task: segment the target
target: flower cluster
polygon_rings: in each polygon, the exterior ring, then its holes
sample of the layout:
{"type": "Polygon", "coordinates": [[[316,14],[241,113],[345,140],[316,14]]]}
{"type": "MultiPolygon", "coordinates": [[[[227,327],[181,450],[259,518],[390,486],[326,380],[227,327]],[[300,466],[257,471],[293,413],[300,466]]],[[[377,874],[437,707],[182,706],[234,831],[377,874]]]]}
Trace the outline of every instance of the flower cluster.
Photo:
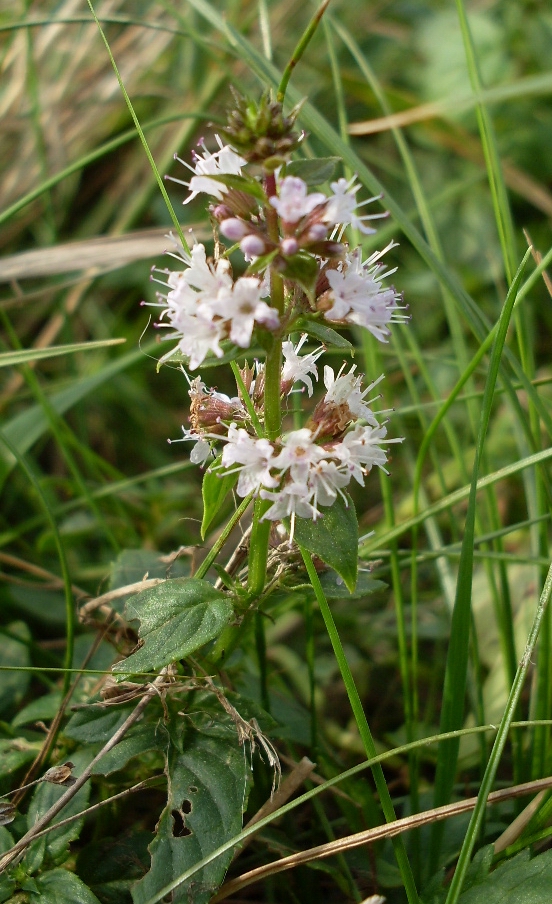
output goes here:
{"type": "Polygon", "coordinates": [[[243,497],[252,494],[265,500],[264,519],[277,520],[299,517],[315,519],[340,496],[346,501],[345,489],[352,479],[364,486],[364,476],[375,466],[385,471],[387,444],[401,441],[386,438],[386,425],[373,413],[371,393],[382,377],[364,389],[354,366],[347,371],[323,367],[324,397],[314,405],[304,426],[278,437],[280,418],[265,412],[297,390],[312,398],[318,377],[317,362],[325,346],[300,354],[308,338],[308,321],[318,320],[314,335],[336,335],[322,325],[366,328],[378,341],[387,342],[391,323],[407,320],[399,292],[383,282],[394,273],[381,262],[394,243],[364,259],[359,248],[351,250],[344,237],[349,226],[367,236],[375,231],[370,223],[386,213],[360,213],[361,208],[380,199],[374,197],[357,205],[357,178],[331,180],[333,160],[313,168],[310,161],[288,163],[289,156],[302,139],[292,131],[298,108],[286,117],[280,105],[265,96],[257,106],[241,99],[222,134],[233,143],[226,146],[217,134],[217,149],[210,153],[202,140],[191,165],[179,159],[192,173],[188,181],[174,179],[190,189],[185,204],[203,193],[210,197],[209,210],[215,229],[234,246],[227,251],[217,242],[218,256],[208,259],[204,245],[196,242],[190,249],[179,244],[172,255],[180,263],[180,270],[157,270],[155,280],[165,286],[154,305],[161,310],[156,325],[177,345],[161,358],[162,363],[179,351],[193,371],[209,356],[220,359],[234,347],[249,349],[254,342],[267,350],[267,365],[244,366],[234,399],[205,386],[199,376],[190,382],[190,428],[183,428],[183,440],[194,441],[191,460],[204,465],[221,442],[220,460],[213,466],[221,474],[237,474],[237,494],[243,497]],[[244,273],[235,277],[227,254],[239,247],[244,257],[244,273]],[[311,190],[325,180],[330,181],[329,191],[311,190]],[[290,334],[305,329],[296,345],[290,334]]]}
{"type": "MultiPolygon", "coordinates": [[[[234,281],[231,276],[229,261],[222,259],[212,263],[207,261],[205,249],[202,244],[195,244],[189,255],[181,248],[177,256],[188,268],[183,271],[160,271],[167,274],[168,295],[158,295],[158,303],[163,309],[157,326],[173,328],[168,337],[178,339],[177,350],[190,358],[190,368],[195,370],[203,361],[210,350],[218,357],[224,356],[220,343],[226,337],[242,348],[249,348],[254,324],[262,324],[266,329],[275,330],[279,325],[278,312],[261,299],[264,291],[262,280],[249,276],[240,277],[234,281]]],[[[160,360],[165,360],[174,353],[174,349],[160,360]]]]}
{"type": "MultiPolygon", "coordinates": [[[[386,472],[387,455],[382,446],[403,440],[386,438],[386,425],[379,422],[370,405],[378,398],[366,399],[384,375],[362,390],[362,376],[356,374],[354,364],[346,374],[344,365],[337,374],[327,364],[324,368],[325,395],[315,407],[307,426],[291,432],[275,442],[254,436],[244,427],[238,426],[238,419],[245,423],[248,415],[241,401],[207,389],[198,377],[192,382],[190,388],[192,430],[183,429],[182,439],[196,441],[190,458],[197,463],[207,461],[213,442],[224,442],[219,469],[226,474],[239,473],[237,492],[241,497],[254,493],[271,502],[263,517],[274,521],[296,516],[315,519],[321,515],[320,506],[330,506],[339,495],[346,499],[342,491],[352,479],[364,486],[364,477],[375,465],[386,472]]],[[[318,379],[316,361],[323,349],[301,356],[297,354],[307,338],[305,334],[296,346],[287,342],[281,383],[282,393],[289,392],[296,382],[304,382],[312,395],[312,378],[318,379]]],[[[254,383],[249,386],[254,395],[254,383]]]]}

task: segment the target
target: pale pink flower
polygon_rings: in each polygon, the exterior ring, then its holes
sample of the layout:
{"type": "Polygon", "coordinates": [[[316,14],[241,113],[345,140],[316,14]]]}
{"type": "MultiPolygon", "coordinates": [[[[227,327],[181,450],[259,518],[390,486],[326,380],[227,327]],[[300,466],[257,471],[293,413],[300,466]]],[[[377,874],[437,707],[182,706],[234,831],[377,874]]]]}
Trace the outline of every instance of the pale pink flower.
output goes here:
{"type": "MultiPolygon", "coordinates": [[[[356,175],[348,183],[345,178],[341,178],[335,182],[331,183],[333,194],[328,198],[322,220],[329,225],[350,225],[365,234],[373,234],[376,230],[365,225],[363,221],[387,217],[387,212],[358,216],[355,211],[357,206],[356,201],[356,193],[360,186],[355,184],[356,175]]],[[[380,199],[380,195],[364,201],[360,207],[380,199]]]]}
{"type": "Polygon", "coordinates": [[[307,184],[298,177],[286,176],[279,185],[279,196],[270,198],[269,202],[277,211],[284,223],[295,224],[314,210],[314,208],[326,202],[326,196],[321,193],[307,194],[307,184]]]}
{"type": "Polygon", "coordinates": [[[221,201],[226,191],[226,185],[208,176],[240,175],[242,167],[248,162],[241,157],[230,146],[224,146],[218,134],[215,137],[219,146],[219,150],[213,153],[209,152],[203,143],[201,143],[203,154],[194,153],[195,165],[191,166],[183,160],[177,156],[174,157],[194,174],[188,183],[170,176],[170,180],[184,185],[190,189],[191,194],[183,203],[188,203],[201,193],[209,194],[221,201]]]}
{"type": "Polygon", "coordinates": [[[317,464],[326,454],[323,448],[313,442],[312,432],[307,427],[289,433],[284,439],[281,451],[273,460],[272,467],[283,473],[289,469],[292,480],[297,483],[306,483],[310,467],[317,464]]]}
{"type": "Polygon", "coordinates": [[[270,472],[274,450],[270,442],[265,439],[256,439],[252,437],[243,428],[237,428],[235,424],[231,424],[228,431],[227,441],[222,454],[222,466],[227,469],[226,473],[240,472],[237,488],[237,494],[243,497],[252,492],[257,492],[262,486],[270,488],[276,487],[279,481],[271,476],[270,472]]]}
{"type": "Polygon", "coordinates": [[[375,381],[362,391],[362,375],[355,375],[356,365],[353,365],[348,373],[342,374],[346,364],[343,365],[336,377],[333,370],[328,364],[324,368],[324,383],[327,390],[324,401],[331,404],[340,405],[347,405],[352,415],[365,420],[374,426],[380,426],[371,408],[365,403],[364,399],[384,377],[383,374],[375,381]]]}
{"type": "Polygon", "coordinates": [[[332,449],[332,454],[340,463],[340,470],[346,470],[359,483],[364,486],[364,477],[374,465],[387,473],[385,466],[387,459],[386,451],[380,447],[384,444],[403,442],[403,437],[389,440],[385,439],[387,432],[386,427],[382,425],[377,427],[357,425],[345,437],[341,442],[334,445],[332,449]]]}

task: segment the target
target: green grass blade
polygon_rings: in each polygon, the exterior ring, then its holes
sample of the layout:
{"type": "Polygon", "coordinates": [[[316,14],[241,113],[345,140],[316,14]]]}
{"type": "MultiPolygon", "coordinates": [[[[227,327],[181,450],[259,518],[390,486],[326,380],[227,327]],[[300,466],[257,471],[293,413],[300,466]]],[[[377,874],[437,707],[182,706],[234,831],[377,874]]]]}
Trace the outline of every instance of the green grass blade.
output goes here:
{"type": "MultiPolygon", "coordinates": [[[[508,293],[499,322],[491,355],[481,412],[481,417],[464,531],[455,602],[451,623],[450,638],[445,675],[440,725],[442,732],[454,730],[463,724],[471,621],[471,602],[473,571],[473,558],[478,478],[500,364],[501,357],[517,293],[525,266],[531,254],[527,251],[508,293]]],[[[457,741],[450,741],[440,747],[437,763],[434,796],[434,806],[439,806],[449,801],[455,777],[458,748],[457,741]]],[[[435,825],[432,832],[430,872],[436,872],[443,827],[435,825]]]]}
{"type": "Polygon", "coordinates": [[[0,353],[0,367],[14,366],[24,364],[28,364],[30,362],[83,351],[91,351],[97,349],[121,344],[126,342],[126,338],[113,338],[115,339],[102,340],[56,346],[42,349],[24,349],[0,353]]]}

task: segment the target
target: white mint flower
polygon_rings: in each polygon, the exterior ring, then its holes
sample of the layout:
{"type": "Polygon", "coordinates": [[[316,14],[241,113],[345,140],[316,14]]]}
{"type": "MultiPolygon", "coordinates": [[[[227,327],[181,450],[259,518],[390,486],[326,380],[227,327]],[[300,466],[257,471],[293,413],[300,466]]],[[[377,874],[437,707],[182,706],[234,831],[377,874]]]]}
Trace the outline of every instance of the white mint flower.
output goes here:
{"type": "Polygon", "coordinates": [[[381,448],[382,444],[402,442],[403,438],[386,440],[386,427],[382,425],[375,428],[371,426],[362,426],[357,424],[344,438],[341,442],[334,445],[332,449],[332,455],[340,461],[340,470],[347,470],[356,481],[364,487],[364,477],[374,465],[388,473],[385,467],[387,460],[386,452],[381,448]]]}
{"type": "Polygon", "coordinates": [[[284,439],[281,451],[273,460],[272,467],[284,473],[288,468],[293,482],[306,484],[310,467],[317,464],[327,454],[324,449],[314,443],[312,438],[313,434],[308,428],[302,428],[288,434],[284,439]]]}
{"type": "Polygon", "coordinates": [[[302,483],[293,482],[285,485],[280,491],[273,493],[261,490],[260,494],[263,499],[271,501],[272,505],[263,516],[263,520],[281,520],[287,517],[291,517],[292,527],[290,538],[290,543],[293,537],[295,517],[316,519],[321,513],[314,507],[310,501],[312,493],[308,486],[302,483]]]}
{"type": "Polygon", "coordinates": [[[284,386],[284,392],[290,391],[294,383],[301,382],[306,385],[309,397],[313,395],[313,386],[310,374],[317,380],[319,375],[315,363],[324,351],[324,347],[320,346],[313,352],[300,356],[298,353],[309,336],[304,332],[296,346],[289,340],[283,342],[282,347],[284,362],[282,370],[282,382],[284,386]]]}
{"type": "MultiPolygon", "coordinates": [[[[352,226],[365,234],[373,234],[376,230],[365,225],[363,221],[387,217],[387,212],[359,216],[355,213],[356,207],[356,193],[360,186],[355,184],[356,175],[348,182],[343,177],[331,184],[333,193],[328,199],[322,220],[330,226],[335,225],[352,226]]],[[[364,201],[360,207],[380,199],[380,195],[364,201]]]]}
{"type": "Polygon", "coordinates": [[[326,201],[326,196],[321,193],[307,194],[307,184],[299,177],[287,176],[281,182],[279,186],[279,196],[270,198],[269,202],[277,211],[284,223],[294,224],[310,213],[313,209],[326,201]]]}
{"type": "MultiPolygon", "coordinates": [[[[224,322],[190,315],[180,311],[177,317],[171,318],[169,313],[170,325],[176,327],[176,331],[165,338],[179,338],[177,347],[183,355],[189,357],[189,366],[192,371],[200,366],[210,350],[218,357],[223,357],[223,352],[219,344],[224,337],[224,322]]],[[[173,355],[175,348],[159,359],[160,364],[169,359],[173,355]]]]}
{"type": "Polygon", "coordinates": [[[312,495],[314,506],[317,509],[319,505],[330,506],[335,502],[338,493],[344,498],[346,498],[340,490],[349,483],[351,478],[351,473],[340,470],[334,461],[322,459],[310,469],[308,479],[308,485],[312,495]]]}
{"type": "Polygon", "coordinates": [[[353,365],[348,373],[343,374],[346,365],[344,363],[336,377],[333,370],[328,364],[324,368],[324,381],[327,391],[323,401],[338,406],[346,405],[352,415],[365,420],[372,425],[378,427],[379,423],[373,412],[364,401],[365,398],[385,376],[383,374],[363,391],[361,391],[362,375],[355,375],[356,365],[353,365]]]}
{"type": "Polygon", "coordinates": [[[175,440],[168,440],[169,443],[188,441],[196,442],[190,454],[190,459],[192,463],[201,465],[205,463],[211,452],[211,446],[203,437],[194,430],[189,430],[182,426],[183,435],[181,439],[175,440]]]}
{"type": "Polygon", "coordinates": [[[255,322],[262,324],[268,329],[277,329],[279,325],[278,311],[261,300],[261,281],[254,277],[240,277],[234,284],[231,292],[225,289],[219,292],[216,299],[213,299],[209,306],[211,312],[218,315],[231,324],[230,329],[230,339],[242,348],[249,347],[255,322]]]}
{"type": "Polygon", "coordinates": [[[216,295],[219,289],[232,286],[232,278],[230,274],[230,264],[228,260],[220,258],[216,261],[208,262],[204,245],[197,242],[192,248],[189,266],[183,273],[183,279],[186,284],[201,294],[216,295]]]}
{"type": "Polygon", "coordinates": [[[229,469],[226,473],[240,472],[237,488],[237,494],[243,497],[252,492],[257,492],[262,486],[270,488],[276,487],[279,481],[271,476],[270,471],[274,450],[269,441],[265,439],[256,439],[252,437],[242,428],[237,428],[235,424],[230,424],[228,431],[227,443],[222,454],[222,467],[229,469]],[[238,467],[232,468],[236,463],[238,467]]]}
{"type": "Polygon", "coordinates": [[[188,183],[169,176],[170,180],[184,185],[190,189],[191,194],[183,203],[188,203],[201,193],[210,194],[218,200],[222,200],[225,190],[225,184],[208,177],[210,176],[241,175],[241,169],[247,162],[230,147],[223,144],[219,136],[215,135],[219,148],[216,152],[210,153],[202,142],[203,155],[194,153],[195,166],[191,166],[175,154],[175,159],[184,165],[194,174],[188,183]]]}
{"type": "Polygon", "coordinates": [[[401,297],[393,288],[383,288],[380,280],[396,271],[386,271],[384,266],[378,262],[380,257],[393,246],[393,242],[382,251],[375,253],[363,263],[358,249],[351,254],[347,254],[345,260],[339,269],[329,269],[326,274],[330,287],[329,296],[333,303],[331,308],[325,312],[326,319],[336,321],[346,321],[368,329],[380,341],[385,342],[390,334],[389,323],[403,321],[408,318],[396,312],[402,309],[398,303],[401,297]]]}

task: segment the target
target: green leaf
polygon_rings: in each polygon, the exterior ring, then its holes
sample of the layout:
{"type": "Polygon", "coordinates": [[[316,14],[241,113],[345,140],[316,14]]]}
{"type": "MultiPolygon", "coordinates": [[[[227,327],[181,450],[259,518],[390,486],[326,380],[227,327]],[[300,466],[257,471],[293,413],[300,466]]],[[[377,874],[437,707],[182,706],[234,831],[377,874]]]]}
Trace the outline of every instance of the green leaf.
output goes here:
{"type": "Polygon", "coordinates": [[[20,737],[6,739],[4,738],[0,739],[0,777],[4,778],[19,769],[26,763],[33,760],[42,747],[42,741],[31,742],[24,738],[20,737]]]}
{"type": "MultiPolygon", "coordinates": [[[[5,872],[0,875],[0,902],[4,902],[10,900],[15,889],[15,881],[5,872]]],[[[3,826],[0,826],[0,855],[6,853],[14,845],[14,839],[10,832],[3,826]]]]}
{"type": "MultiPolygon", "coordinates": [[[[111,567],[109,589],[113,590],[137,583],[143,580],[146,574],[149,579],[157,578],[164,579],[180,577],[186,577],[189,573],[189,560],[185,557],[178,557],[169,567],[158,551],[144,549],[124,549],[117,557],[111,567]]],[[[130,593],[126,596],[112,600],[111,605],[115,611],[122,613],[127,599],[134,594],[130,593]]]]}
{"type": "Polygon", "coordinates": [[[136,704],[134,703],[115,705],[106,708],[91,705],[77,711],[70,719],[62,733],[67,737],[84,743],[105,743],[125,721],[136,704]]]}
{"type": "Polygon", "coordinates": [[[320,158],[309,160],[295,160],[286,165],[286,176],[293,176],[301,178],[309,187],[316,186],[328,181],[332,178],[335,170],[336,164],[340,162],[342,158],[335,156],[320,158]]]}
{"type": "Polygon", "coordinates": [[[16,727],[38,721],[48,721],[54,718],[58,711],[61,703],[62,696],[60,691],[52,691],[52,692],[39,697],[33,700],[18,713],[12,721],[12,727],[16,727]]]}
{"type": "Polygon", "coordinates": [[[335,330],[316,320],[305,318],[300,318],[295,325],[295,328],[321,341],[326,345],[349,350],[354,356],[354,346],[348,340],[335,330]]]}
{"type": "Polygon", "coordinates": [[[102,757],[94,768],[94,774],[106,775],[123,769],[132,758],[154,749],[160,749],[164,752],[167,745],[167,734],[155,724],[144,724],[135,726],[129,730],[122,740],[102,757]]]}
{"type": "MultiPolygon", "coordinates": [[[[216,848],[233,837],[241,830],[248,766],[247,759],[238,741],[236,730],[229,717],[217,711],[216,722],[208,712],[196,717],[193,726],[188,720],[180,722],[185,728],[181,751],[172,749],[168,762],[169,790],[168,801],[158,824],[157,836],[150,846],[151,870],[132,890],[133,904],[142,904],[216,848]]],[[[232,856],[230,851],[214,861],[173,892],[171,898],[172,904],[206,904],[222,881],[232,856]]]]}
{"type": "Polygon", "coordinates": [[[541,855],[529,860],[529,852],[525,850],[490,873],[482,882],[475,884],[458,898],[460,904],[542,904],[550,899],[550,890],[552,886],[552,849],[541,855]]]}
{"type": "Polygon", "coordinates": [[[323,509],[323,515],[315,520],[299,518],[295,521],[295,538],[299,544],[318,557],[337,572],[344,581],[351,594],[356,588],[358,564],[358,526],[355,508],[351,499],[347,496],[348,506],[339,496],[332,506],[323,509]]]}
{"type": "MultiPolygon", "coordinates": [[[[25,865],[29,873],[36,873],[47,856],[49,862],[63,859],[69,843],[79,837],[84,821],[84,816],[58,829],[53,829],[30,844],[25,857],[25,865]]],[[[49,782],[41,782],[34,791],[27,815],[27,824],[28,830],[57,802],[67,789],[60,785],[49,782]]],[[[87,807],[92,786],[87,782],[74,796],[52,822],[52,827],[57,822],[69,816],[75,815],[87,807]]],[[[87,751],[80,751],[72,756],[77,777],[90,761],[92,754],[89,748],[87,751]]]]}
{"type": "Polygon", "coordinates": [[[36,879],[37,892],[31,892],[29,899],[31,903],[37,900],[42,904],[100,904],[99,900],[76,875],[64,869],[54,869],[43,874],[36,879]]]}
{"type": "Polygon", "coordinates": [[[364,571],[359,572],[354,592],[350,592],[341,577],[332,570],[328,570],[319,576],[321,585],[327,599],[360,599],[370,594],[383,589],[389,586],[384,582],[372,577],[364,571]]]}
{"type": "Polygon", "coordinates": [[[283,277],[298,284],[304,289],[307,294],[311,294],[314,290],[319,271],[318,263],[315,257],[304,252],[300,252],[287,260],[280,270],[283,277]]]}
{"type": "Polygon", "coordinates": [[[204,475],[202,486],[203,506],[203,516],[201,528],[201,538],[205,539],[208,528],[222,505],[227,495],[231,491],[238,479],[238,473],[226,474],[220,467],[222,459],[222,453],[207,470],[204,475]]]}
{"type": "MultiPolygon", "coordinates": [[[[18,621],[7,625],[0,634],[0,664],[4,667],[24,667],[30,665],[29,650],[28,645],[22,641],[30,641],[31,637],[29,629],[24,622],[18,621]]],[[[26,693],[30,680],[30,673],[23,671],[11,671],[7,670],[2,673],[2,678],[0,682],[0,712],[18,704],[26,693]]]]}
{"type": "Polygon", "coordinates": [[[221,183],[222,185],[245,193],[253,197],[263,205],[266,205],[268,199],[260,183],[254,179],[241,175],[224,174],[218,176],[209,174],[209,178],[221,183]]]}
{"type": "Polygon", "coordinates": [[[248,276],[254,276],[264,271],[272,262],[279,253],[279,249],[277,248],[257,257],[247,268],[245,275],[248,276]]]}
{"type": "Polygon", "coordinates": [[[101,838],[93,841],[80,850],[77,856],[76,872],[94,894],[99,897],[103,904],[130,904],[130,886],[143,877],[149,867],[150,858],[147,849],[153,838],[152,832],[142,831],[133,831],[129,828],[126,832],[115,837],[106,837],[103,833],[101,838]]]}
{"type": "Polygon", "coordinates": [[[190,654],[206,643],[216,638],[230,619],[233,611],[230,601],[207,581],[190,578],[182,578],[167,581],[132,598],[126,605],[127,618],[138,618],[141,624],[139,634],[145,644],[125,660],[115,665],[112,670],[121,676],[158,669],[190,654]]]}
{"type": "Polygon", "coordinates": [[[41,349],[22,349],[0,353],[0,367],[12,366],[24,364],[33,361],[83,351],[87,351],[120,344],[127,341],[123,338],[116,338],[112,339],[94,341],[57,346],[41,349]]]}

